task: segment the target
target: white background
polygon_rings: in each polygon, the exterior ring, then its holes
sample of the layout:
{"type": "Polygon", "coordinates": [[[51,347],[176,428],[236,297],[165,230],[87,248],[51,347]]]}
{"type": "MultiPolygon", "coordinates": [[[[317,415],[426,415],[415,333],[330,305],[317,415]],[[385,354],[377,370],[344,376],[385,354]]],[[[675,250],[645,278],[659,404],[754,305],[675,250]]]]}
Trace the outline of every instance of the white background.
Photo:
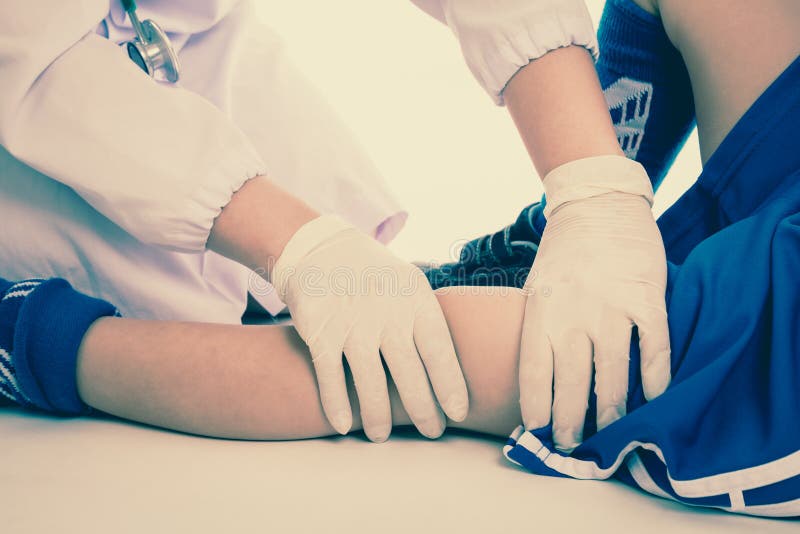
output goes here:
{"type": "MultiPolygon", "coordinates": [[[[410,215],[407,226],[392,245],[395,251],[411,260],[448,260],[465,240],[502,228],[514,220],[522,207],[539,199],[543,189],[506,109],[496,107],[471,76],[462,59],[457,43],[447,27],[423,13],[407,0],[381,0],[309,1],[263,0],[258,2],[260,17],[283,36],[291,56],[340,113],[381,170],[410,215]]],[[[701,161],[694,134],[656,197],[658,213],[675,200],[698,175],[701,161]]],[[[587,0],[596,24],[599,20],[604,1],[587,0]]]]}

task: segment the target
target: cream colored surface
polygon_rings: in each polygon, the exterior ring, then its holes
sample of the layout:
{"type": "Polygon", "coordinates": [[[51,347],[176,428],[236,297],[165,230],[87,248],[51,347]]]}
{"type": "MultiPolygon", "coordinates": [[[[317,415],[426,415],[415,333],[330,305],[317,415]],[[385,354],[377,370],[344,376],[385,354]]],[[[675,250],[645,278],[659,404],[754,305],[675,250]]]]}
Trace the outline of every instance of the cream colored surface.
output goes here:
{"type": "Polygon", "coordinates": [[[311,532],[387,533],[430,532],[486,533],[497,532],[640,532],[655,533],[764,532],[796,532],[797,523],[733,516],[726,513],[690,510],[670,502],[639,494],[619,484],[540,478],[520,472],[502,459],[498,442],[463,435],[449,435],[433,443],[403,433],[378,446],[358,437],[296,442],[239,442],[199,438],[114,421],[49,419],[0,410],[0,499],[4,532],[16,534],[63,533],[128,533],[311,532]]]}

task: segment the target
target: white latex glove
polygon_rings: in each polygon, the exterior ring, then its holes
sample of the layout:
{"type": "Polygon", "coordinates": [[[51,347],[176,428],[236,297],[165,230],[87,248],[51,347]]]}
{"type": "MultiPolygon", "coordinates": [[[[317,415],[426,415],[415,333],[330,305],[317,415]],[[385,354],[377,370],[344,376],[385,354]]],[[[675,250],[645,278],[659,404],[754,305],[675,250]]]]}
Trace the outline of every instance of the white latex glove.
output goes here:
{"type": "Polygon", "coordinates": [[[528,295],[521,345],[520,374],[521,407],[524,424],[529,429],[544,427],[552,418],[554,443],[558,449],[569,451],[580,445],[594,368],[598,430],[626,414],[630,339],[633,324],[638,327],[644,395],[649,400],[661,394],[670,383],[670,347],[665,303],[666,261],[663,243],[651,210],[653,191],[646,172],[640,164],[620,156],[601,156],[574,161],[554,169],[544,178],[547,224],[525,288],[528,295]]]}
{"type": "Polygon", "coordinates": [[[596,58],[598,54],[595,30],[584,0],[411,0],[426,12],[446,23],[458,38],[464,58],[473,75],[498,105],[503,103],[503,90],[518,70],[552,50],[572,45],[578,45],[587,48],[596,58]]]}
{"type": "Polygon", "coordinates": [[[311,221],[300,228],[285,247],[272,272],[272,281],[282,300],[288,304],[296,330],[309,347],[317,377],[323,409],[333,428],[344,435],[351,429],[352,416],[345,380],[343,353],[350,367],[359,399],[364,430],[371,441],[384,442],[391,432],[392,422],[386,375],[381,360],[381,353],[396,385],[406,411],[421,433],[432,438],[440,436],[445,428],[445,420],[435,401],[433,392],[447,415],[457,422],[467,416],[468,402],[466,385],[443,313],[425,276],[417,267],[394,256],[387,248],[337,217],[325,215],[311,221]]]}

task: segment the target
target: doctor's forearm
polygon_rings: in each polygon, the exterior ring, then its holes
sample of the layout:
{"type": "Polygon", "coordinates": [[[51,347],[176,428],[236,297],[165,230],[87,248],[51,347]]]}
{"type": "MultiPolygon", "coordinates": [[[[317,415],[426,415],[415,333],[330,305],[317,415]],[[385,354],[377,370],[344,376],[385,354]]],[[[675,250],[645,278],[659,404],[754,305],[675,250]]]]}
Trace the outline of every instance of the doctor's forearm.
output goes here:
{"type": "Polygon", "coordinates": [[[622,155],[591,56],[585,48],[578,46],[572,46],[552,51],[529,64],[515,75],[508,84],[504,93],[505,102],[539,174],[543,178],[552,170],[562,164],[581,158],[605,155],[622,155]]]}
{"type": "Polygon", "coordinates": [[[258,176],[248,181],[232,198],[214,222],[207,244],[208,249],[234,260],[260,273],[268,274],[288,241],[300,227],[320,214],[302,201],[282,189],[263,176],[258,176]]]}
{"type": "MultiPolygon", "coordinates": [[[[308,349],[291,327],[260,327],[148,321],[108,318],[97,321],[83,338],[78,361],[78,382],[81,398],[92,407],[124,418],[190,433],[237,439],[298,439],[335,435],[323,413],[308,349]]],[[[448,425],[506,436],[519,422],[517,363],[524,299],[517,290],[509,288],[454,288],[438,295],[452,333],[470,393],[470,413],[465,421],[448,425]]],[[[392,419],[395,426],[411,424],[391,382],[392,419]]],[[[353,400],[354,430],[362,427],[352,383],[349,396],[353,400]]]]}

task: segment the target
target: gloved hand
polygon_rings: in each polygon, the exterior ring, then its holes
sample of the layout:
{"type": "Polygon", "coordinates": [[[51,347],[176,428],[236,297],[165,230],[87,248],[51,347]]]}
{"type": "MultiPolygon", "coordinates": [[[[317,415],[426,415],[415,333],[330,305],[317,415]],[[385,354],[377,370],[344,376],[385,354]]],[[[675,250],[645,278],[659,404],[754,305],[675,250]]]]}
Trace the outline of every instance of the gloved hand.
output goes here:
{"type": "Polygon", "coordinates": [[[464,420],[468,409],[467,389],[444,315],[426,278],[418,268],[398,258],[382,245],[335,216],[326,215],[313,220],[301,227],[289,241],[272,271],[272,282],[282,300],[288,305],[296,330],[309,347],[316,373],[324,412],[334,429],[345,435],[352,425],[352,415],[345,382],[343,353],[350,367],[359,399],[364,430],[371,441],[379,442],[388,439],[392,424],[387,382],[381,359],[382,354],[395,383],[406,411],[421,433],[432,438],[440,436],[445,427],[445,419],[435,402],[431,386],[446,414],[455,421],[464,420]]]}
{"type": "Polygon", "coordinates": [[[598,430],[626,414],[630,339],[633,324],[638,327],[644,395],[649,400],[661,394],[670,383],[670,349],[665,301],[666,261],[663,243],[651,210],[653,191],[646,172],[641,165],[621,156],[601,156],[570,162],[551,171],[544,179],[547,224],[525,288],[528,296],[521,342],[520,369],[521,408],[524,424],[529,429],[544,427],[552,417],[554,442],[557,448],[569,452],[581,443],[593,368],[595,374],[598,430]]]}

